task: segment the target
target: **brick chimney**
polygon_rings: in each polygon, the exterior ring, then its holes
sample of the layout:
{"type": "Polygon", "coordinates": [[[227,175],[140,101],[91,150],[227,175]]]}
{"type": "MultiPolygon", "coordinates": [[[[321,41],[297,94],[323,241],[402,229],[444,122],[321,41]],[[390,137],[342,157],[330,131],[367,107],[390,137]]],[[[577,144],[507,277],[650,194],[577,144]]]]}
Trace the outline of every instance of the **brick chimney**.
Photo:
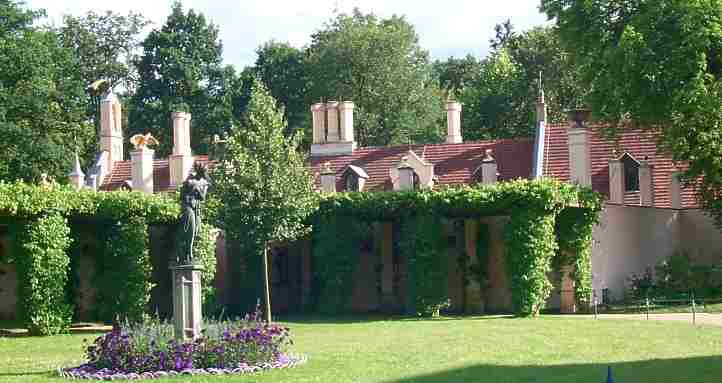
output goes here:
{"type": "Polygon", "coordinates": [[[576,109],[567,112],[569,121],[568,138],[568,144],[570,171],[570,181],[579,185],[591,187],[591,163],[589,145],[590,135],[589,130],[586,124],[590,116],[590,111],[586,109],[576,109]]]}
{"type": "Polygon", "coordinates": [[[463,139],[461,133],[461,115],[462,107],[461,103],[454,101],[450,101],[446,103],[447,119],[447,132],[446,143],[462,143],[463,139]]]}
{"type": "Polygon", "coordinates": [[[330,101],[326,103],[326,108],[327,126],[326,132],[327,142],[332,143],[340,141],[338,108],[340,104],[336,101],[330,101]]]}
{"type": "Polygon", "coordinates": [[[106,163],[102,165],[106,167],[107,172],[112,172],[115,163],[119,161],[123,161],[123,138],[121,122],[122,120],[122,106],[112,90],[108,90],[104,95],[100,107],[100,150],[108,153],[106,163]]]}
{"type": "Polygon", "coordinates": [[[320,176],[321,180],[321,188],[322,192],[327,193],[336,193],[336,176],[335,171],[331,167],[331,163],[326,161],[323,165],[320,176]]]}
{"type": "Polygon", "coordinates": [[[142,146],[141,148],[130,152],[131,158],[131,173],[132,187],[134,191],[139,191],[148,194],[152,194],[154,189],[153,172],[154,150],[142,146]]]}
{"type": "Polygon", "coordinates": [[[311,110],[313,123],[313,144],[322,144],[326,141],[325,128],[325,107],[323,103],[316,103],[311,106],[311,110]]]}
{"type": "Polygon", "coordinates": [[[354,116],[354,103],[350,101],[345,101],[340,103],[338,107],[338,111],[340,116],[340,141],[345,142],[354,142],[354,130],[353,126],[354,116]]]}
{"type": "Polygon", "coordinates": [[[182,184],[192,168],[194,161],[190,144],[190,128],[191,114],[183,112],[173,112],[171,116],[173,128],[173,145],[172,154],[169,158],[170,182],[170,187],[176,187],[182,184]]]}
{"type": "Polygon", "coordinates": [[[414,168],[409,164],[407,156],[403,156],[400,162],[397,167],[398,173],[398,181],[396,184],[399,191],[410,190],[414,190],[414,168]]]}
{"type": "Polygon", "coordinates": [[[609,202],[616,204],[623,204],[624,202],[625,189],[624,164],[619,157],[608,161],[609,171],[609,185],[610,193],[609,202]]]}
{"type": "Polygon", "coordinates": [[[493,155],[492,149],[488,149],[485,151],[485,155],[482,160],[481,169],[482,175],[481,179],[483,184],[492,184],[497,182],[498,178],[498,168],[497,163],[493,155]]]}
{"type": "Polygon", "coordinates": [[[639,169],[639,179],[640,201],[640,205],[649,207],[653,206],[654,202],[653,172],[653,166],[649,164],[647,156],[640,164],[639,169]]]}

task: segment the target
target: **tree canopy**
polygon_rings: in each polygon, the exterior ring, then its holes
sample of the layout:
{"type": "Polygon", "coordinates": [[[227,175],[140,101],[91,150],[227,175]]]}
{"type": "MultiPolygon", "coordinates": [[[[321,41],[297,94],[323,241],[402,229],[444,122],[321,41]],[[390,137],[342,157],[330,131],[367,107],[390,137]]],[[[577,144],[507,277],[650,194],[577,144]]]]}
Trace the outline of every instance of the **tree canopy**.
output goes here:
{"type": "Polygon", "coordinates": [[[0,142],[0,180],[22,179],[35,182],[42,173],[63,181],[70,168],[76,151],[81,155],[94,151],[95,136],[92,126],[85,121],[86,100],[81,76],[73,69],[77,67],[76,57],[59,43],[57,34],[49,29],[33,26],[33,22],[44,12],[25,9],[16,1],[0,1],[0,134],[3,138],[0,142]]]}
{"type": "Polygon", "coordinates": [[[699,186],[703,203],[716,218],[718,225],[722,226],[722,90],[722,0],[638,0],[626,1],[610,0],[594,1],[542,0],[542,9],[551,18],[555,18],[563,43],[579,65],[582,79],[589,88],[588,103],[597,118],[611,122],[614,127],[621,128],[630,124],[656,130],[660,133],[662,148],[670,153],[675,161],[687,164],[686,180],[699,186]]]}
{"type": "Polygon", "coordinates": [[[161,143],[157,155],[164,156],[170,152],[172,132],[170,113],[174,111],[186,111],[192,114],[191,145],[193,150],[199,153],[208,153],[209,137],[225,132],[232,121],[232,88],[228,86],[235,79],[235,72],[230,68],[223,68],[221,64],[222,45],[218,38],[218,28],[205,20],[204,15],[191,9],[185,13],[180,3],[176,1],[165,24],[159,29],[153,29],[142,43],[143,53],[136,63],[139,74],[138,87],[130,102],[129,129],[128,134],[151,132],[161,143]]]}
{"type": "Polygon", "coordinates": [[[440,93],[432,76],[428,53],[419,47],[418,38],[413,26],[402,17],[379,18],[372,14],[363,14],[357,9],[351,14],[340,14],[313,35],[306,58],[309,86],[306,101],[307,105],[322,100],[345,100],[354,101],[356,105],[354,121],[356,138],[361,146],[382,145],[412,141],[426,142],[438,140],[441,134],[439,130],[443,116],[440,93]]]}

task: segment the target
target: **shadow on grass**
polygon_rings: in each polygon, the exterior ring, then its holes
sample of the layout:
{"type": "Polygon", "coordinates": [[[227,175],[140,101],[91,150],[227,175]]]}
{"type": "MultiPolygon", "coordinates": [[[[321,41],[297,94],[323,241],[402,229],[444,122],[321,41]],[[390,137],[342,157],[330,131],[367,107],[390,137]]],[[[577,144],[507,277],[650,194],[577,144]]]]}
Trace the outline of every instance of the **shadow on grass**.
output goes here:
{"type": "Polygon", "coordinates": [[[580,364],[549,366],[540,366],[526,365],[518,366],[496,365],[481,365],[449,370],[431,374],[414,376],[397,380],[390,380],[383,383],[424,383],[469,382],[515,382],[594,383],[606,383],[607,367],[611,365],[614,382],[619,383],[627,383],[648,382],[671,383],[681,382],[690,383],[705,383],[720,382],[722,378],[722,355],[713,357],[700,357],[681,359],[662,359],[628,362],[619,362],[608,364],[580,364]]]}
{"type": "Polygon", "coordinates": [[[44,375],[48,377],[52,377],[57,376],[54,371],[50,370],[50,371],[25,372],[19,373],[0,373],[0,378],[3,377],[13,377],[34,376],[39,376],[44,375]]]}

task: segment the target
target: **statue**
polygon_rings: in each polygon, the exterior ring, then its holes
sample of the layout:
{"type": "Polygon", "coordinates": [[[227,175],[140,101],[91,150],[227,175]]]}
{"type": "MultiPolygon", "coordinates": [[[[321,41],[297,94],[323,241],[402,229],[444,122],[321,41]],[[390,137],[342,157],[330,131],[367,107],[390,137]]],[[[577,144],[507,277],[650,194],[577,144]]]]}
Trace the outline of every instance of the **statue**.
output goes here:
{"type": "Polygon", "coordinates": [[[156,146],[160,144],[157,139],[150,134],[152,133],[146,133],[145,135],[141,134],[137,134],[131,137],[129,141],[133,145],[135,150],[142,150],[151,146],[156,146]]]}
{"type": "Polygon", "coordinates": [[[181,211],[177,236],[179,246],[176,261],[177,265],[188,265],[193,264],[193,246],[195,239],[198,235],[201,223],[201,204],[205,200],[209,183],[207,177],[207,168],[197,161],[185,182],[182,185],[180,191],[181,211]]]}

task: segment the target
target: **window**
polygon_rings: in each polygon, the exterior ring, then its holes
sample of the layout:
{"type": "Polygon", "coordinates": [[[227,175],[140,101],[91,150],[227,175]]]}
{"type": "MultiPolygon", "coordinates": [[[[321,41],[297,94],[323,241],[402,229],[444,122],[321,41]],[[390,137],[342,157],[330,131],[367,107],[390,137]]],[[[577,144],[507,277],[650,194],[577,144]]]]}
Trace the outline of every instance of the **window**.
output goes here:
{"type": "Polygon", "coordinates": [[[639,163],[632,157],[628,154],[625,154],[622,158],[622,162],[624,170],[624,178],[625,192],[630,192],[639,191],[639,163]]]}
{"type": "Polygon", "coordinates": [[[359,191],[359,187],[358,176],[352,172],[347,172],[344,178],[344,183],[345,191],[359,191]]]}
{"type": "Polygon", "coordinates": [[[413,175],[413,190],[419,190],[420,188],[420,179],[417,173],[414,170],[413,175]]]}

